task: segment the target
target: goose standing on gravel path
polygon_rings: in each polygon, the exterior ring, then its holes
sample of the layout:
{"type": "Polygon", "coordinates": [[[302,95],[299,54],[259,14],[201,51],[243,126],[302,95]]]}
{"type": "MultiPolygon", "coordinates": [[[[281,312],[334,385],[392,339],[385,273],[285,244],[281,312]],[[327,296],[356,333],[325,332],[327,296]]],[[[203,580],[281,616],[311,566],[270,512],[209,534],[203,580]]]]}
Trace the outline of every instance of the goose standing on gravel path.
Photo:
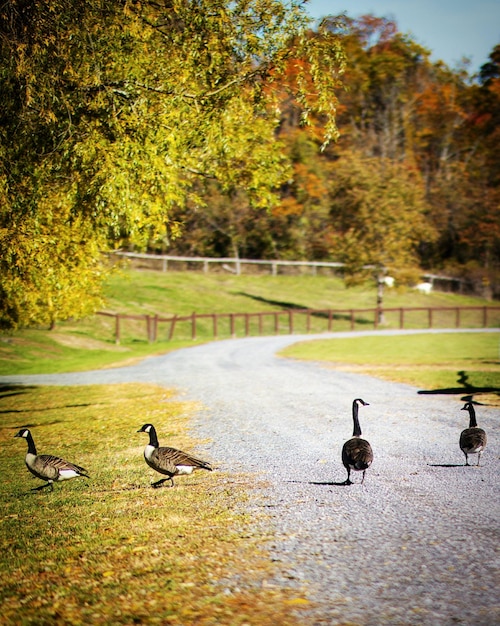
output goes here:
{"type": "Polygon", "coordinates": [[[345,482],[346,486],[352,484],[350,477],[351,470],[356,471],[362,471],[363,473],[361,484],[363,484],[366,470],[371,464],[373,460],[373,452],[369,442],[361,438],[362,433],[359,422],[358,411],[360,405],[368,406],[368,403],[359,398],[353,401],[352,409],[354,426],[352,438],[345,442],[342,449],[342,461],[347,471],[347,478],[345,482]]]}
{"type": "Polygon", "coordinates": [[[156,471],[168,477],[151,484],[153,488],[157,488],[166,481],[170,479],[172,488],[174,484],[173,477],[177,475],[190,474],[197,469],[204,469],[212,472],[212,468],[209,463],[199,459],[177,449],[169,447],[159,447],[158,439],[155,427],[151,424],[144,424],[138,432],[145,432],[149,434],[149,441],[144,450],[144,457],[147,464],[156,471]]]}
{"type": "Polygon", "coordinates": [[[461,410],[468,410],[470,418],[469,427],[461,432],[459,443],[461,449],[465,456],[466,460],[465,466],[469,466],[468,459],[468,454],[478,454],[478,459],[477,466],[479,466],[480,459],[482,451],[485,449],[487,440],[485,431],[477,426],[475,410],[472,402],[466,402],[461,410]]]}
{"type": "Polygon", "coordinates": [[[66,461],[64,459],[50,455],[37,455],[35,444],[33,438],[29,429],[23,428],[13,437],[21,437],[27,440],[28,450],[25,459],[26,466],[31,473],[47,483],[32,489],[32,491],[36,491],[48,487],[53,491],[53,482],[57,482],[70,479],[81,476],[89,478],[87,470],[79,466],[66,461]]]}

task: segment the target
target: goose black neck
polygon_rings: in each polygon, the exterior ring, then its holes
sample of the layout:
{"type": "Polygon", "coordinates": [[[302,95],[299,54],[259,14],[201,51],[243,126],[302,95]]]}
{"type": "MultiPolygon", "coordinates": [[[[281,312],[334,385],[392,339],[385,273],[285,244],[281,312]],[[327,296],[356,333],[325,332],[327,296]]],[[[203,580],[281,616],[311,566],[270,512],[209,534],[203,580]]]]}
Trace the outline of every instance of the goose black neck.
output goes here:
{"type": "Polygon", "coordinates": [[[28,453],[30,453],[36,456],[37,454],[36,448],[33,437],[32,436],[30,432],[28,432],[26,439],[27,440],[28,448],[28,453]]]}
{"type": "Polygon", "coordinates": [[[149,431],[149,445],[154,446],[152,447],[158,448],[159,444],[157,434],[155,429],[152,425],[149,431]]]}
{"type": "Polygon", "coordinates": [[[468,408],[470,419],[469,426],[470,428],[475,427],[477,427],[477,424],[475,411],[474,407],[471,402],[470,404],[469,402],[467,409],[468,408]]]}
{"type": "Polygon", "coordinates": [[[359,437],[362,433],[359,421],[358,414],[359,407],[357,401],[355,401],[354,400],[352,409],[353,413],[353,424],[354,422],[353,436],[359,437]]]}

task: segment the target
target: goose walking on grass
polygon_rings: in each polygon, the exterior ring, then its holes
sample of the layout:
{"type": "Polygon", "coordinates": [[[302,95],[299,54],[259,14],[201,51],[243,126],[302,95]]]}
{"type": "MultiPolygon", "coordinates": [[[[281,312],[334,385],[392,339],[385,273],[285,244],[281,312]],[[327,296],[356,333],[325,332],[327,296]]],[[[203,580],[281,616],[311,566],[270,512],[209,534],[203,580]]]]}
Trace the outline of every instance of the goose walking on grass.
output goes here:
{"type": "Polygon", "coordinates": [[[362,471],[363,473],[361,484],[363,484],[366,470],[371,464],[373,460],[373,452],[369,442],[361,438],[362,433],[359,422],[358,413],[360,405],[368,406],[368,403],[359,398],[353,401],[352,409],[354,426],[352,438],[345,442],[342,449],[342,461],[347,471],[347,478],[345,482],[346,486],[352,484],[350,477],[351,471],[362,471]]]}
{"type": "Polygon", "coordinates": [[[487,440],[486,434],[484,430],[477,427],[475,409],[472,402],[466,402],[461,410],[468,410],[470,419],[468,428],[462,431],[460,435],[459,445],[466,458],[465,466],[469,466],[468,455],[473,454],[478,454],[478,459],[477,466],[479,466],[482,451],[485,449],[487,440]]]}
{"type": "Polygon", "coordinates": [[[81,477],[89,478],[87,470],[79,466],[66,461],[59,457],[43,454],[38,456],[32,435],[29,429],[23,428],[13,437],[21,437],[26,439],[28,447],[25,462],[28,469],[33,475],[47,483],[32,489],[32,491],[38,491],[48,486],[53,491],[53,482],[57,482],[83,476],[81,477]]]}
{"type": "Polygon", "coordinates": [[[212,471],[212,467],[209,463],[188,454],[177,449],[169,447],[160,447],[155,427],[151,424],[144,424],[138,432],[145,432],[149,434],[149,441],[144,450],[144,457],[146,462],[151,468],[168,477],[151,484],[155,489],[169,479],[173,488],[174,482],[173,477],[177,475],[190,474],[195,470],[202,469],[212,471]]]}

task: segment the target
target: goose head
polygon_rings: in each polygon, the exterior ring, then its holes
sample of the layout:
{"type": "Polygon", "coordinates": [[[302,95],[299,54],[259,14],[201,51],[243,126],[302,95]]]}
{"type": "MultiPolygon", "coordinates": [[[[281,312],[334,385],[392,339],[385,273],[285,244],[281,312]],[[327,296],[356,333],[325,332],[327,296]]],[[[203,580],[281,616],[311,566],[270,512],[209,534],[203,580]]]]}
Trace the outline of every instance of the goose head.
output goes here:
{"type": "Polygon", "coordinates": [[[20,430],[19,431],[15,436],[14,434],[14,438],[20,437],[27,438],[30,436],[30,432],[29,429],[25,428],[24,428],[20,430]]]}
{"type": "Polygon", "coordinates": [[[361,405],[364,406],[369,406],[369,403],[365,402],[363,399],[359,398],[358,398],[353,401],[353,404],[357,406],[361,405]]]}
{"type": "Polygon", "coordinates": [[[148,423],[144,424],[137,432],[143,432],[150,433],[152,429],[154,429],[153,425],[148,423]]]}

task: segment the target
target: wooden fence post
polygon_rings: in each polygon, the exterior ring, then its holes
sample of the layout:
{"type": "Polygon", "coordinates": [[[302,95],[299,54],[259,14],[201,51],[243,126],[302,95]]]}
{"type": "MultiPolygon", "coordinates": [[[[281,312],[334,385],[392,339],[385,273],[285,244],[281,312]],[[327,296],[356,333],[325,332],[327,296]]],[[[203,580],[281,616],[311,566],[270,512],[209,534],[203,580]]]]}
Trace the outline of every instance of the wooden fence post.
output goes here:
{"type": "Polygon", "coordinates": [[[432,308],[429,308],[428,311],[428,322],[429,328],[432,328],[433,326],[433,312],[432,308]]]}
{"type": "Polygon", "coordinates": [[[483,327],[486,328],[488,323],[488,309],[485,305],[483,308],[483,327]]]}
{"type": "Polygon", "coordinates": [[[218,336],[218,316],[217,314],[213,314],[212,316],[213,322],[213,333],[215,340],[218,336]]]}
{"type": "Polygon", "coordinates": [[[120,314],[115,315],[115,342],[116,344],[120,344],[121,338],[120,318],[120,314]]]}
{"type": "Polygon", "coordinates": [[[401,307],[399,311],[399,327],[400,329],[404,329],[404,308],[401,307]]]}
{"type": "Polygon", "coordinates": [[[173,314],[175,315],[171,318],[171,324],[170,326],[168,339],[169,341],[172,340],[174,333],[175,326],[177,321],[177,314],[173,314]]]}
{"type": "Polygon", "coordinates": [[[328,312],[328,331],[329,333],[332,329],[333,317],[333,313],[331,309],[329,309],[328,312]]]}
{"type": "Polygon", "coordinates": [[[354,330],[355,326],[355,322],[354,311],[352,308],[350,311],[350,320],[351,330],[354,330]]]}
{"type": "Polygon", "coordinates": [[[153,316],[149,316],[149,324],[148,341],[153,344],[156,340],[157,315],[153,316]]]}
{"type": "Polygon", "coordinates": [[[235,336],[235,314],[231,313],[230,316],[230,334],[233,339],[235,336]]]}
{"type": "Polygon", "coordinates": [[[455,319],[455,324],[456,328],[460,328],[460,309],[457,307],[455,311],[456,314],[455,319]]]}
{"type": "Polygon", "coordinates": [[[197,334],[196,321],[196,312],[193,312],[191,318],[191,322],[192,330],[191,334],[192,336],[192,340],[196,339],[197,334]]]}
{"type": "Polygon", "coordinates": [[[279,334],[279,314],[280,313],[276,312],[274,314],[274,326],[275,334],[279,334]]]}

